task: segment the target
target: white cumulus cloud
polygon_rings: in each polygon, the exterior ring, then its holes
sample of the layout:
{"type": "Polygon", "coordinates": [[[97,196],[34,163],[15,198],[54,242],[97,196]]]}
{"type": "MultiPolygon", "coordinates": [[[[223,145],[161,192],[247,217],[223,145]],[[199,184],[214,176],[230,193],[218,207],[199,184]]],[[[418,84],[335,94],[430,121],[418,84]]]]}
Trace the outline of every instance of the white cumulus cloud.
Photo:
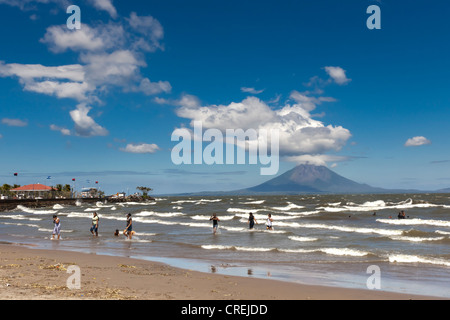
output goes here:
{"type": "Polygon", "coordinates": [[[91,109],[90,107],[83,103],[82,103],[77,106],[77,108],[69,113],[75,124],[75,129],[76,135],[84,137],[97,136],[105,136],[109,134],[108,130],[96,123],[94,119],[90,116],[88,114],[91,109]]]}
{"type": "Polygon", "coordinates": [[[89,0],[89,1],[95,8],[108,12],[112,18],[116,18],[117,16],[117,11],[112,2],[112,0],[89,0]]]}
{"type": "MultiPolygon", "coordinates": [[[[70,116],[74,123],[74,134],[81,136],[103,136],[108,134],[108,130],[99,125],[95,121],[88,113],[97,103],[102,103],[102,97],[106,97],[109,91],[120,89],[124,92],[138,92],[147,95],[154,95],[171,92],[173,86],[167,81],[151,80],[142,74],[142,69],[148,67],[146,60],[146,53],[155,51],[163,48],[161,41],[164,36],[164,31],[159,21],[151,16],[139,16],[133,11],[128,18],[119,18],[116,10],[111,0],[88,0],[96,9],[108,12],[112,17],[119,19],[105,23],[97,21],[92,25],[83,24],[80,30],[70,30],[64,25],[49,26],[40,41],[48,46],[49,50],[56,54],[72,51],[78,55],[79,64],[52,66],[47,66],[39,64],[29,64],[7,63],[0,61],[0,77],[8,77],[17,78],[25,91],[33,92],[55,97],[59,99],[75,99],[78,103],[76,109],[70,112],[70,116]]],[[[56,3],[61,4],[63,0],[0,0],[0,4],[5,3],[25,10],[29,6],[47,3],[56,3]]],[[[64,134],[69,131],[54,130],[60,131],[64,134]]]]}
{"type": "Polygon", "coordinates": [[[417,136],[407,140],[405,144],[406,147],[413,147],[418,146],[427,145],[431,144],[431,141],[426,138],[422,136],[417,136]]]}
{"type": "Polygon", "coordinates": [[[339,67],[328,66],[324,68],[326,69],[325,70],[334,82],[340,85],[342,85],[346,84],[352,80],[348,78],[347,79],[346,72],[343,68],[339,67]]]}
{"type": "Polygon", "coordinates": [[[161,149],[155,144],[150,144],[143,143],[139,144],[127,144],[126,148],[121,148],[120,151],[124,152],[141,154],[154,153],[161,149]]]}
{"type": "Polygon", "coordinates": [[[179,117],[191,119],[191,127],[195,121],[201,121],[204,129],[214,128],[225,132],[226,129],[246,129],[265,130],[278,129],[280,138],[280,153],[287,156],[311,154],[322,154],[329,151],[339,151],[351,136],[350,131],[340,126],[326,125],[320,121],[311,118],[310,112],[323,101],[317,98],[299,97],[295,94],[294,104],[287,104],[280,109],[274,110],[265,103],[256,97],[249,97],[240,102],[233,102],[227,105],[219,105],[199,106],[197,97],[185,96],[177,102],[180,107],[175,111],[179,117]]]}

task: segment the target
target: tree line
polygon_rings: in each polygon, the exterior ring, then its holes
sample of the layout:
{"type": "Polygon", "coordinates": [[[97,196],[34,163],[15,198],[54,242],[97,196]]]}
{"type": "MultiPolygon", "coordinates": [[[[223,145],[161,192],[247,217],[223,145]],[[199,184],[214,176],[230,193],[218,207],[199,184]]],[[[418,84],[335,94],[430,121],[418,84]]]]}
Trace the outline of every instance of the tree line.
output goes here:
{"type": "MultiPolygon", "coordinates": [[[[57,185],[52,187],[54,190],[55,196],[62,197],[69,197],[71,196],[72,188],[70,184],[64,184],[66,185],[58,184],[57,185]]],[[[14,196],[14,193],[10,190],[15,189],[21,187],[21,185],[13,184],[15,185],[4,184],[0,186],[0,194],[4,195],[5,196],[14,196]]]]}
{"type": "MultiPolygon", "coordinates": [[[[63,197],[67,198],[71,197],[72,193],[72,186],[69,184],[58,184],[52,187],[54,190],[53,192],[55,197],[63,197]]],[[[0,186],[0,194],[4,196],[12,196],[16,195],[10,190],[15,189],[21,187],[21,185],[13,184],[15,185],[4,184],[0,186]]],[[[142,196],[145,200],[146,199],[150,198],[148,194],[149,192],[154,190],[152,188],[140,186],[135,189],[142,191],[142,196]]],[[[104,192],[100,191],[98,191],[99,195],[102,196],[104,195],[104,192]]]]}

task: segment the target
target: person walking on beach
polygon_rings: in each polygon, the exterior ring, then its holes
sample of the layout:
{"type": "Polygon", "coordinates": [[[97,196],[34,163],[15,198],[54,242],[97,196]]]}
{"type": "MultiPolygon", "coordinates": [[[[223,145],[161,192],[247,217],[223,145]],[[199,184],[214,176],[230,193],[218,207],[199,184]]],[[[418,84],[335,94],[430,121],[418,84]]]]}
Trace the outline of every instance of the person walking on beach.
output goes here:
{"type": "Polygon", "coordinates": [[[52,236],[52,240],[56,239],[55,238],[56,235],[57,237],[57,239],[60,240],[61,224],[60,219],[56,216],[58,215],[53,215],[53,219],[54,227],[52,236]]]}
{"type": "Polygon", "coordinates": [[[127,219],[126,228],[123,233],[128,239],[132,239],[132,232],[133,234],[132,227],[132,220],[131,215],[129,212],[127,215],[127,219]]]}
{"type": "Polygon", "coordinates": [[[252,212],[251,214],[250,212],[248,220],[249,225],[249,229],[252,230],[254,226],[254,224],[257,224],[257,222],[252,212]]]}
{"type": "Polygon", "coordinates": [[[99,218],[96,212],[93,213],[92,222],[92,226],[90,230],[92,234],[93,235],[97,237],[99,237],[98,236],[99,218]]]}
{"type": "Polygon", "coordinates": [[[210,222],[212,219],[213,223],[213,234],[216,234],[218,227],[218,222],[221,220],[216,216],[215,212],[211,218],[210,217],[210,222]]]}
{"type": "Polygon", "coordinates": [[[273,220],[270,213],[269,212],[268,217],[266,223],[266,229],[269,230],[273,230],[273,220]]]}

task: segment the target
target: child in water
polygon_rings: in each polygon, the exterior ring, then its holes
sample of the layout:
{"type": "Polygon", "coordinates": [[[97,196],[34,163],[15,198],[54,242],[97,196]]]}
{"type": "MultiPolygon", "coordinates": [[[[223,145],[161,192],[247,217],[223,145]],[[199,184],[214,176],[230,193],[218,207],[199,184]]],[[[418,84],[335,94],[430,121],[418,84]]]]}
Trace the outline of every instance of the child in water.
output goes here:
{"type": "Polygon", "coordinates": [[[52,240],[54,240],[56,235],[57,235],[57,239],[60,240],[61,224],[60,219],[55,215],[54,214],[53,219],[54,227],[52,236],[52,240]]]}

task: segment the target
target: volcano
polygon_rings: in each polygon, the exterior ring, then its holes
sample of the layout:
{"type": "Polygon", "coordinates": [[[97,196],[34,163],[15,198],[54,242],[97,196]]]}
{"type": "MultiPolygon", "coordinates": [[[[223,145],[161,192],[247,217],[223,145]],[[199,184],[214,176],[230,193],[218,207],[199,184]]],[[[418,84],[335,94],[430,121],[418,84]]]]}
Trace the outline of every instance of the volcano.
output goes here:
{"type": "Polygon", "coordinates": [[[277,177],[272,179],[257,186],[245,189],[251,193],[281,193],[285,194],[300,193],[331,193],[335,194],[344,193],[382,193],[388,191],[384,189],[370,186],[370,185],[358,183],[339,175],[331,170],[324,166],[319,166],[302,164],[277,177]]]}

